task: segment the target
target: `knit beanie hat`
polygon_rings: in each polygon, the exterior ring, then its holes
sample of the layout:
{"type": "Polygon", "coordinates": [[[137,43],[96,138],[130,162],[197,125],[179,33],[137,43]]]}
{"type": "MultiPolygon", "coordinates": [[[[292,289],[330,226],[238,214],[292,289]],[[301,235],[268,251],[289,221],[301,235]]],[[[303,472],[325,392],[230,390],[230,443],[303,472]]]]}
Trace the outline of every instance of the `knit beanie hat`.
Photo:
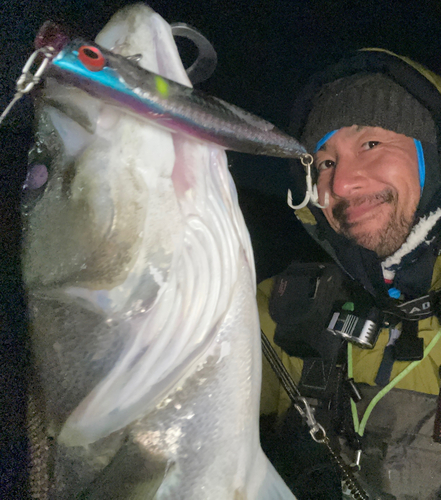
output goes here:
{"type": "Polygon", "coordinates": [[[376,126],[426,142],[436,144],[436,131],[434,122],[429,111],[415,98],[401,86],[385,75],[380,73],[369,73],[365,72],[342,78],[324,85],[314,99],[312,107],[303,133],[302,140],[308,151],[314,151],[317,142],[330,132],[345,127],[354,125],[365,126],[376,126]]]}

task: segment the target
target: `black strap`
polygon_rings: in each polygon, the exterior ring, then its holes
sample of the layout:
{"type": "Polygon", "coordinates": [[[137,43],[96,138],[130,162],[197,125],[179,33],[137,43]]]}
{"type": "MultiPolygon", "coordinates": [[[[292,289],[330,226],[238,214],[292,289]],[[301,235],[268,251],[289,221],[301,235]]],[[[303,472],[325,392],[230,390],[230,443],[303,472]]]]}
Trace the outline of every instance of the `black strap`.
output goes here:
{"type": "Polygon", "coordinates": [[[387,345],[384,350],[382,360],[375,379],[375,383],[377,386],[384,387],[389,383],[395,359],[394,351],[396,346],[392,345],[387,345]]]}
{"type": "Polygon", "coordinates": [[[402,332],[400,336],[397,340],[394,347],[394,359],[398,361],[414,361],[423,359],[424,349],[424,343],[423,339],[418,337],[418,322],[414,321],[402,320],[402,332]]]}
{"type": "Polygon", "coordinates": [[[405,302],[396,306],[400,314],[404,316],[411,321],[418,321],[430,317],[434,315],[434,311],[433,302],[435,300],[436,296],[440,294],[440,291],[436,291],[418,298],[405,302]]]}

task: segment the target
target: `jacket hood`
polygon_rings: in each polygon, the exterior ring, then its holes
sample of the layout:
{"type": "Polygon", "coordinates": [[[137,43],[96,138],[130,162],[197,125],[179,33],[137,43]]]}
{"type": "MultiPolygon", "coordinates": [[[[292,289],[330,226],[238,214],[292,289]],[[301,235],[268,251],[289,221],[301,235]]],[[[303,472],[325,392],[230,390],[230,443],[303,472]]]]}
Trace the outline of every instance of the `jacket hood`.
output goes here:
{"type": "MultiPolygon", "coordinates": [[[[407,58],[382,49],[364,49],[352,54],[338,63],[314,75],[296,100],[293,109],[291,125],[291,132],[294,137],[302,138],[314,98],[323,86],[345,77],[361,73],[378,73],[383,74],[402,87],[429,111],[435,125],[437,140],[436,144],[422,142],[426,172],[426,180],[416,215],[415,231],[408,238],[401,248],[407,249],[401,252],[400,257],[389,263],[395,277],[393,286],[397,288],[409,299],[425,294],[430,289],[433,267],[439,246],[438,236],[441,232],[441,173],[440,162],[441,140],[441,77],[407,58]],[[436,219],[430,227],[425,221],[436,219]]],[[[349,276],[359,281],[372,295],[387,297],[387,288],[384,282],[382,263],[375,253],[360,246],[335,233],[330,227],[320,209],[310,204],[306,207],[296,211],[296,216],[315,240],[321,245],[349,276]]],[[[294,186],[304,185],[304,173],[299,162],[293,162],[291,170],[294,186]]]]}

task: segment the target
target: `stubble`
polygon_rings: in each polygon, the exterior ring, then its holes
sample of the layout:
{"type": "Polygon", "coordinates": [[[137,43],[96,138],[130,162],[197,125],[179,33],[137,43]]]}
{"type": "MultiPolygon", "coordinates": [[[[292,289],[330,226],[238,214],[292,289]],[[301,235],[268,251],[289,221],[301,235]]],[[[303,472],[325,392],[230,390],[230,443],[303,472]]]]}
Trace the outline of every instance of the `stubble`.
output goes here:
{"type": "Polygon", "coordinates": [[[405,214],[398,214],[398,197],[391,189],[387,189],[375,195],[361,197],[350,202],[343,200],[337,203],[332,210],[333,216],[339,227],[339,233],[363,247],[376,252],[381,259],[391,255],[400,248],[406,239],[410,232],[414,221],[414,217],[406,217],[405,214]],[[378,204],[378,202],[391,205],[391,214],[387,221],[377,229],[363,231],[362,226],[366,221],[350,223],[347,216],[347,210],[350,206],[356,206],[366,203],[378,204]]]}

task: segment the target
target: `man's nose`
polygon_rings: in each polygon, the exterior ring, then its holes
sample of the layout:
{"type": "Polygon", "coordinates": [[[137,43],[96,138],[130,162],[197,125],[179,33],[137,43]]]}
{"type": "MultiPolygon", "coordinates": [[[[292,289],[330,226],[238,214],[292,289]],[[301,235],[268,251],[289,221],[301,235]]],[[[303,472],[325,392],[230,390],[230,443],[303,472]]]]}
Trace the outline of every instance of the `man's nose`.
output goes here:
{"type": "Polygon", "coordinates": [[[358,158],[350,157],[341,157],[334,168],[333,176],[331,182],[331,193],[337,197],[344,198],[349,198],[354,195],[362,194],[358,191],[362,191],[367,181],[366,171],[357,159],[358,158]]]}

